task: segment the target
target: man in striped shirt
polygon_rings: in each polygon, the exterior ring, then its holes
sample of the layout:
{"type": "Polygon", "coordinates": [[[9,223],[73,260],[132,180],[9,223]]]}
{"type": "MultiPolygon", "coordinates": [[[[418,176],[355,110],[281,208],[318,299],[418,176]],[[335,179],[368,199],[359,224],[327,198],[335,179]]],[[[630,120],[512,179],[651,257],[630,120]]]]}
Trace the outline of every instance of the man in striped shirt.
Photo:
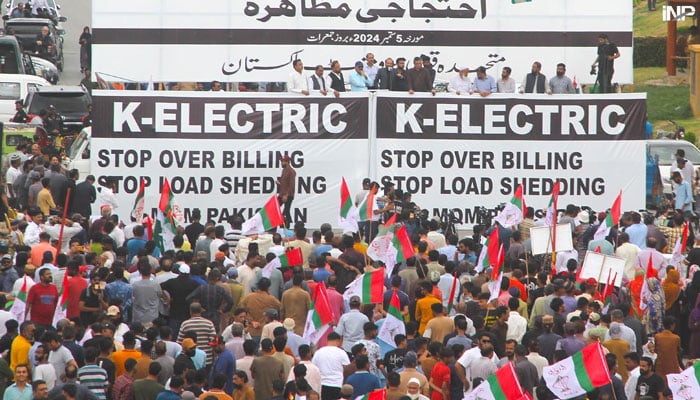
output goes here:
{"type": "Polygon", "coordinates": [[[96,360],[100,352],[94,347],[88,347],[85,352],[85,357],[86,365],[78,369],[78,380],[81,385],[87,387],[96,398],[100,400],[107,400],[106,392],[108,385],[108,379],[107,372],[103,369],[96,365],[96,360]]]}

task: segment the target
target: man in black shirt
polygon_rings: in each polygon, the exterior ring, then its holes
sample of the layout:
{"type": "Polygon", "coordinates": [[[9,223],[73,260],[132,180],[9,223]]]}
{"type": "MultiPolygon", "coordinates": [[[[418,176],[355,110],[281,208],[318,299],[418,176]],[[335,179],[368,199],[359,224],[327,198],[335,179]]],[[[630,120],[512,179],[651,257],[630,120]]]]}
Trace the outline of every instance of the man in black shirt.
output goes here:
{"type": "Polygon", "coordinates": [[[658,375],[654,373],[653,362],[650,357],[641,357],[639,366],[640,374],[637,382],[635,399],[638,400],[642,398],[648,399],[659,400],[665,398],[663,394],[665,389],[665,384],[663,379],[658,375]]]}
{"type": "Polygon", "coordinates": [[[22,100],[19,100],[15,101],[15,106],[16,112],[12,119],[11,118],[10,122],[21,123],[26,123],[27,121],[27,115],[24,109],[23,101],[22,100]]]}
{"type": "Polygon", "coordinates": [[[597,58],[591,67],[593,68],[598,67],[598,75],[597,80],[600,87],[600,93],[612,93],[613,89],[611,83],[614,72],[614,60],[620,57],[620,53],[616,45],[610,42],[606,34],[600,34],[598,39],[599,43],[597,51],[597,58]]]}
{"type": "Polygon", "coordinates": [[[394,341],[397,347],[393,350],[386,353],[384,359],[384,363],[387,373],[390,373],[395,370],[399,368],[403,367],[403,361],[404,357],[407,352],[407,339],[405,335],[401,334],[394,335],[394,341]]]}

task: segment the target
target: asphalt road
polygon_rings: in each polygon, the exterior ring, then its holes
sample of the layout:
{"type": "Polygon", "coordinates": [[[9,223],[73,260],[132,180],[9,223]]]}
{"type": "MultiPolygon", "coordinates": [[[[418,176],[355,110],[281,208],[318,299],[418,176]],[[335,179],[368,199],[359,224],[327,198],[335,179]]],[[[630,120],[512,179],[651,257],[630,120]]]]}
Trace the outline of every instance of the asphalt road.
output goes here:
{"type": "Polygon", "coordinates": [[[64,38],[64,70],[60,75],[59,85],[77,85],[82,79],[79,56],[80,54],[80,48],[78,41],[84,27],[91,26],[91,0],[56,0],[61,7],[61,14],[67,18],[67,21],[62,24],[66,32],[64,38]]]}

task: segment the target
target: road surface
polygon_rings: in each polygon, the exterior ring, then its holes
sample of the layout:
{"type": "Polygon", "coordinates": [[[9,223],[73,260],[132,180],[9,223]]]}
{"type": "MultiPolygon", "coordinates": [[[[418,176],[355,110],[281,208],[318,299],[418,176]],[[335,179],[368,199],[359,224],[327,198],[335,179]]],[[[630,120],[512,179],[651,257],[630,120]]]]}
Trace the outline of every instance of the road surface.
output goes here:
{"type": "Polygon", "coordinates": [[[59,85],[77,85],[82,79],[79,56],[80,54],[80,48],[78,41],[84,27],[91,26],[91,0],[56,0],[61,6],[61,12],[68,20],[62,24],[66,32],[64,38],[64,70],[60,75],[59,85]]]}

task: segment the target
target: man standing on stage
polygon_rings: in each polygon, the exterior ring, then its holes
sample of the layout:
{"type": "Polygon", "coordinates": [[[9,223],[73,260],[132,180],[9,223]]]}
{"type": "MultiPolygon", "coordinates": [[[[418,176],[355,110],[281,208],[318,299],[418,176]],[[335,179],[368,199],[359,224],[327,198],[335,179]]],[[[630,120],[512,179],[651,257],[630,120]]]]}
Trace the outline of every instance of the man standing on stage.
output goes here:
{"type": "Polygon", "coordinates": [[[285,226],[290,226],[292,223],[291,213],[290,211],[295,192],[296,173],[290,164],[291,159],[289,155],[285,155],[281,158],[282,174],[277,180],[278,190],[278,198],[285,221],[285,226]]]}

